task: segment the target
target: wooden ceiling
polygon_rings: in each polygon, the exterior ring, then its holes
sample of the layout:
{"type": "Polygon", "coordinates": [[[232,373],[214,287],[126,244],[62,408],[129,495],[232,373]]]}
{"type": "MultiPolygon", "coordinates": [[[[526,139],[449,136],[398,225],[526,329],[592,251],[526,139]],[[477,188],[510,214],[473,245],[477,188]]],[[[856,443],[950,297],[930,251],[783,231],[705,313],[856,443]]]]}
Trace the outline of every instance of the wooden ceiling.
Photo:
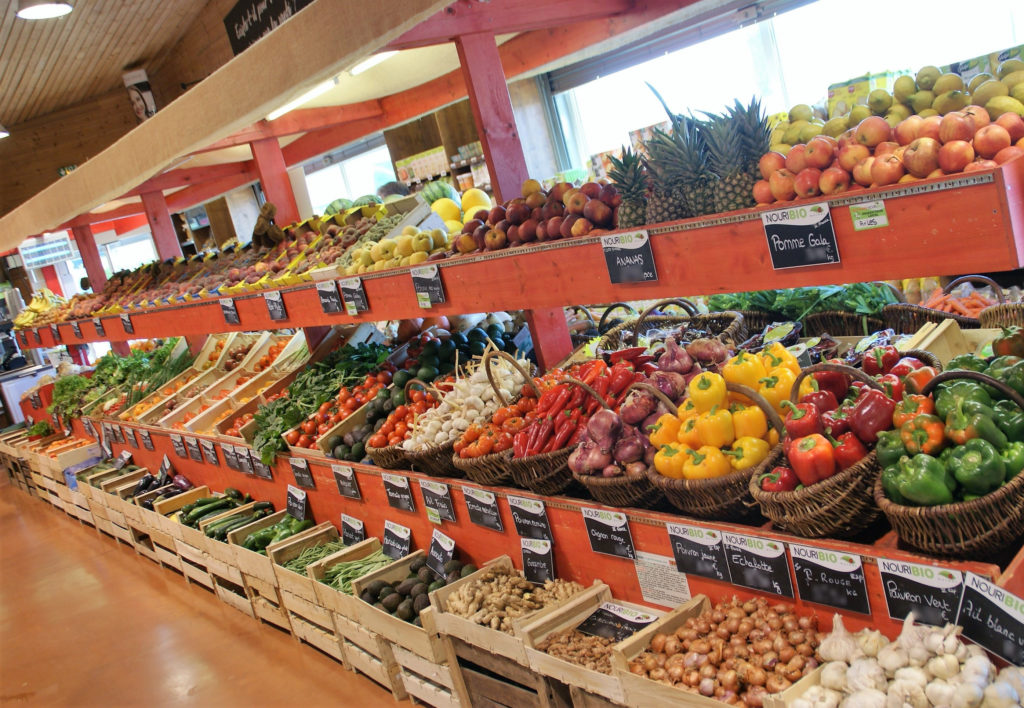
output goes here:
{"type": "Polygon", "coordinates": [[[205,4],[207,0],[72,0],[75,11],[61,18],[33,21],[16,18],[16,0],[0,0],[0,124],[10,127],[110,91],[122,85],[121,75],[125,67],[135,65],[158,65],[163,56],[177,41],[205,4]]]}

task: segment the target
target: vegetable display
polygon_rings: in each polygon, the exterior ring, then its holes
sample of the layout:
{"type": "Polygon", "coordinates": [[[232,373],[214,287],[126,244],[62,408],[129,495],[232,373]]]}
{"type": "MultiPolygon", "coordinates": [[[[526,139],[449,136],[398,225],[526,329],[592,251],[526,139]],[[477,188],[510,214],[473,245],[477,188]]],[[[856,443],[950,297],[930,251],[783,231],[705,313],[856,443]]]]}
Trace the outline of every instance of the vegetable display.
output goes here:
{"type": "MultiPolygon", "coordinates": [[[[426,566],[426,556],[420,555],[410,562],[408,575],[403,581],[391,583],[381,580],[376,580],[367,584],[360,594],[360,599],[380,610],[421,628],[420,613],[430,605],[428,593],[455,582],[477,570],[473,564],[464,564],[456,559],[449,560],[444,567],[445,573],[444,577],[439,576],[426,566]]],[[[388,563],[394,563],[393,559],[388,558],[388,563]]]]}
{"type": "Polygon", "coordinates": [[[326,569],[319,581],[339,591],[349,595],[353,594],[351,584],[352,580],[359,578],[394,562],[390,557],[384,554],[380,549],[362,558],[337,562],[326,569]]]}
{"type": "Polygon", "coordinates": [[[207,525],[204,532],[207,537],[221,541],[225,541],[228,533],[267,516],[274,512],[274,506],[268,502],[259,502],[249,511],[230,515],[207,525]]]}
{"type": "Polygon", "coordinates": [[[300,520],[286,514],[282,520],[272,525],[249,534],[244,538],[241,545],[248,550],[266,555],[266,547],[272,544],[283,540],[314,526],[312,520],[300,520]]]}
{"type": "Polygon", "coordinates": [[[568,628],[548,635],[536,648],[555,657],[581,666],[587,669],[611,675],[611,654],[616,641],[610,638],[586,634],[574,628],[568,628]]]}
{"type": "MultiPolygon", "coordinates": [[[[397,389],[390,392],[384,390],[392,380],[392,372],[385,370],[368,373],[364,381],[352,387],[342,386],[335,396],[322,403],[297,426],[284,434],[285,442],[291,447],[310,448],[363,405],[378,401],[373,408],[367,411],[366,424],[372,426],[381,418],[404,401],[404,391],[397,389]]],[[[334,457],[351,461],[363,460],[362,448],[356,450],[357,456],[353,455],[352,444],[348,444],[348,449],[338,449],[334,457]]],[[[331,453],[345,443],[333,436],[327,446],[331,453]]],[[[365,433],[360,440],[366,439],[365,433]]]]}
{"type": "Polygon", "coordinates": [[[526,580],[521,571],[500,567],[486,569],[475,578],[466,583],[448,597],[444,610],[494,630],[509,633],[513,632],[513,621],[544,607],[570,598],[584,589],[579,583],[560,579],[547,581],[541,586],[536,586],[526,580]]]}
{"type": "Polygon", "coordinates": [[[299,555],[282,564],[283,568],[302,575],[306,575],[306,570],[308,566],[332,554],[344,549],[345,545],[343,541],[339,540],[317,544],[302,550],[299,555]]]}

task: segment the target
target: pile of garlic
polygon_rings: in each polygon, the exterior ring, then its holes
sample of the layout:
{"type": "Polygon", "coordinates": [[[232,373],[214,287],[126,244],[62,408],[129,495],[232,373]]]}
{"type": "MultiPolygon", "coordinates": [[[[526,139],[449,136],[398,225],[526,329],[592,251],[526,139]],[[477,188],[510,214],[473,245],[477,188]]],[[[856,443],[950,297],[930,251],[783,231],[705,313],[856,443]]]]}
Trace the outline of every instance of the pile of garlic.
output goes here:
{"type": "Polygon", "coordinates": [[[832,632],[822,641],[818,651],[824,662],[820,674],[820,684],[811,688],[791,703],[791,708],[928,708],[932,706],[948,708],[1008,708],[1020,706],[1024,693],[1024,668],[1006,667],[996,675],[995,668],[980,647],[962,642],[959,637],[961,627],[950,625],[940,628],[914,624],[912,612],[904,622],[901,634],[891,643],[878,630],[865,630],[852,635],[846,630],[839,615],[834,616],[832,632]]]}

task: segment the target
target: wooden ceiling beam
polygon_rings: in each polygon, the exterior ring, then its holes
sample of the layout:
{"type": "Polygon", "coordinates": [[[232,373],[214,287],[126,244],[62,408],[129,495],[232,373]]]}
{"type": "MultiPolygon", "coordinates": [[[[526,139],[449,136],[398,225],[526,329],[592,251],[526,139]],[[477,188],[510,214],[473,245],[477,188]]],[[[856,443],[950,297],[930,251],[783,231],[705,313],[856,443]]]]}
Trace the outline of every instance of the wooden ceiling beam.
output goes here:
{"type": "Polygon", "coordinates": [[[80,226],[90,225],[114,220],[128,216],[144,213],[144,208],[141,202],[133,202],[133,203],[122,205],[114,209],[103,212],[89,212],[78,216],[58,226],[55,230],[74,228],[80,226]]]}

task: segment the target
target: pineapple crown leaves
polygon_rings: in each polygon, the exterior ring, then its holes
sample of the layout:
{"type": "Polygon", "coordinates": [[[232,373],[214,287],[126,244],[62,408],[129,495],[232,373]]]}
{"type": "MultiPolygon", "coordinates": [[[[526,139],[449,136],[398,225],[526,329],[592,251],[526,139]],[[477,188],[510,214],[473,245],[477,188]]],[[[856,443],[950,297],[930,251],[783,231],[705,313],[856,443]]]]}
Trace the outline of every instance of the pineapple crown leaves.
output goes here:
{"type": "Polygon", "coordinates": [[[672,124],[671,133],[655,128],[653,137],[647,144],[647,151],[651,158],[646,163],[648,170],[657,180],[664,181],[680,180],[686,182],[695,182],[707,177],[707,148],[702,133],[702,122],[694,117],[675,113],[670,109],[661,94],[648,82],[647,84],[664,108],[672,124]]]}
{"type": "Polygon", "coordinates": [[[642,157],[628,146],[622,146],[621,151],[622,157],[608,156],[612,167],[609,173],[609,177],[622,192],[624,197],[638,198],[643,197],[647,189],[647,179],[642,157]]]}

